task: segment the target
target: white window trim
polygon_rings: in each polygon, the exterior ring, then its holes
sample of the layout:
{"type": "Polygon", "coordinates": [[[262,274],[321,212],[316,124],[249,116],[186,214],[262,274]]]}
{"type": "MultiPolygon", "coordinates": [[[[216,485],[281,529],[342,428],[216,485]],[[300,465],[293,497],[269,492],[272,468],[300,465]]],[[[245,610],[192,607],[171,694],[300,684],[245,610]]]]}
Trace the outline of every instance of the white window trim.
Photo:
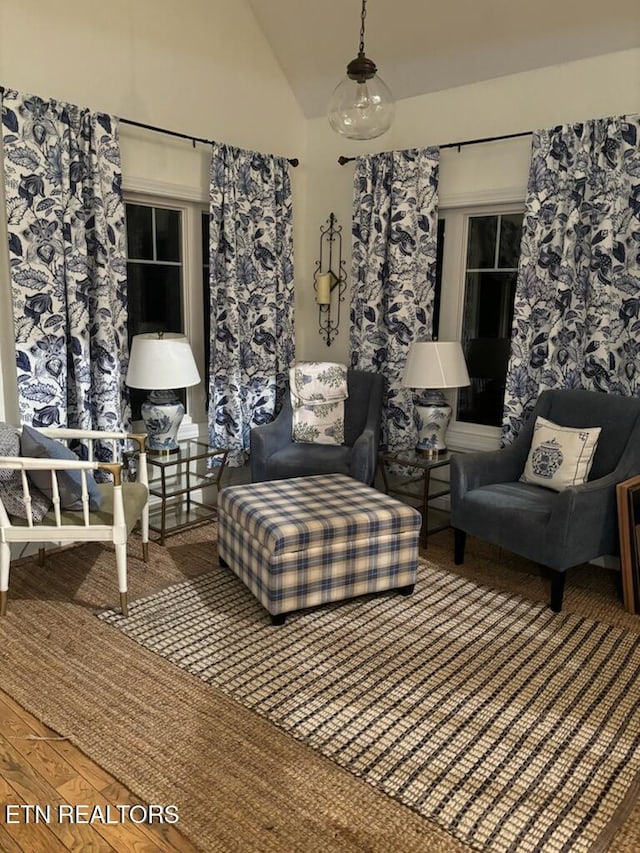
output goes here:
{"type": "MultiPolygon", "coordinates": [[[[440,200],[440,216],[446,220],[442,277],[439,331],[440,340],[461,340],[462,333],[468,228],[469,218],[476,216],[514,213],[523,211],[526,191],[524,187],[513,187],[498,191],[482,191],[473,193],[443,194],[440,200]]],[[[457,390],[446,392],[454,413],[447,435],[447,445],[451,450],[464,451],[483,451],[497,449],[500,445],[500,428],[454,420],[457,407],[457,390]]]]}
{"type": "Polygon", "coordinates": [[[148,197],[154,197],[159,200],[175,202],[187,202],[208,205],[209,199],[208,195],[203,189],[189,185],[166,182],[151,179],[135,178],[123,176],[123,193],[125,197],[130,194],[148,197]]]}
{"type": "Polygon", "coordinates": [[[499,190],[481,190],[470,192],[451,192],[441,191],[439,197],[439,208],[442,215],[447,211],[451,211],[460,208],[485,208],[491,206],[500,206],[512,204],[520,205],[521,210],[525,200],[527,189],[526,185],[503,188],[499,190]]]}

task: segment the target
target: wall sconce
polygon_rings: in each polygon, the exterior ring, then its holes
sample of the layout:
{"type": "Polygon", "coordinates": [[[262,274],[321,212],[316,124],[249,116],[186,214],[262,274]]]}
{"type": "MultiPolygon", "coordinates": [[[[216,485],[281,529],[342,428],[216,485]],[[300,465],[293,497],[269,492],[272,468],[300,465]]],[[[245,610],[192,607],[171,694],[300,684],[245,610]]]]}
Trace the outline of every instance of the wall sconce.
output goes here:
{"type": "Polygon", "coordinates": [[[346,273],[342,256],[342,227],[337,224],[333,211],[325,224],[320,229],[320,245],[319,256],[314,274],[314,289],[316,294],[315,298],[319,308],[319,333],[325,339],[327,346],[331,345],[338,332],[340,319],[340,306],[344,299],[347,284],[346,273]],[[333,295],[335,290],[337,294],[336,305],[333,319],[331,314],[333,295]]]}

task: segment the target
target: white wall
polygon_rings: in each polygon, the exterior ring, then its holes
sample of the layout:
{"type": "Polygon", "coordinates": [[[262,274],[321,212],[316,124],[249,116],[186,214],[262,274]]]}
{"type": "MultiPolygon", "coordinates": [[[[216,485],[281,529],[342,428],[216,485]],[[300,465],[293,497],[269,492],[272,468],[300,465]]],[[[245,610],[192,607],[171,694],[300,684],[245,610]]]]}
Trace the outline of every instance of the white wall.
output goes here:
{"type": "Polygon", "coordinates": [[[41,0],[0,0],[0,80],[3,85],[92,107],[124,117],[238,145],[298,157],[302,130],[301,113],[284,77],[244,0],[93,0],[61,0],[57,3],[46,3],[41,0]]]}
{"type": "MultiPolygon", "coordinates": [[[[319,244],[319,230],[333,210],[342,226],[346,269],[350,273],[350,235],[353,165],[338,166],[338,156],[437,144],[522,131],[577,119],[639,111],[640,105],[640,49],[547,68],[400,101],[394,125],[387,135],[367,143],[344,140],[331,131],[325,118],[305,121],[277,64],[243,0],[111,0],[62,0],[54,5],[37,0],[0,0],[0,84],[24,91],[57,98],[156,125],[245,147],[300,158],[302,164],[293,171],[297,357],[348,361],[349,293],[343,305],[339,338],[329,349],[318,334],[318,314],[312,285],[319,244]]],[[[503,191],[525,193],[530,141],[525,139],[442,152],[440,196],[442,206],[503,191]]],[[[122,150],[125,187],[140,190],[158,180],[189,197],[206,198],[208,148],[122,126],[122,150]]],[[[4,224],[0,218],[0,419],[16,420],[15,383],[4,224]]]]}
{"type": "MultiPolygon", "coordinates": [[[[37,0],[0,0],[0,84],[26,93],[55,98],[149,124],[252,149],[305,160],[306,123],[281,70],[244,0],[61,0],[57,4],[37,0]]],[[[207,198],[209,148],[121,125],[122,166],[125,188],[144,190],[163,183],[186,198],[207,198]]],[[[0,421],[18,422],[15,392],[15,357],[12,342],[5,223],[0,216],[0,421]]],[[[299,236],[304,205],[304,174],[301,168],[292,171],[296,215],[295,232],[299,236]]]]}
{"type": "MultiPolygon", "coordinates": [[[[328,349],[317,332],[317,309],[314,305],[313,273],[320,227],[332,210],[344,228],[347,268],[350,274],[350,227],[354,163],[338,166],[337,156],[426,146],[520,132],[575,120],[640,112],[640,48],[524,73],[408,99],[398,103],[395,122],[385,136],[366,142],[346,141],[332,132],[325,118],[310,121],[307,154],[307,183],[308,205],[304,244],[297,251],[305,267],[297,267],[297,281],[302,284],[297,296],[298,311],[305,317],[298,336],[298,357],[348,361],[348,292],[338,340],[328,349]]],[[[528,173],[530,138],[442,151],[440,179],[440,206],[445,207],[473,199],[479,202],[519,194],[524,199],[528,173]]]]}

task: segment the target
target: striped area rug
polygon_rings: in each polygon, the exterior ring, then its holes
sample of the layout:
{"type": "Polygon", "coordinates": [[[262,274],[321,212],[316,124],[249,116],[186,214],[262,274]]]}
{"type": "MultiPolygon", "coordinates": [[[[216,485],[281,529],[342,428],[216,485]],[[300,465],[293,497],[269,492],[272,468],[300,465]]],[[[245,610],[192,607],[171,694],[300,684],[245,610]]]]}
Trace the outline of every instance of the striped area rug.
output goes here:
{"type": "Polygon", "coordinates": [[[218,688],[374,786],[438,824],[475,849],[497,851],[602,851],[634,802],[640,773],[640,638],[626,631],[570,614],[553,614],[547,607],[477,585],[422,561],[414,595],[408,599],[395,594],[356,600],[288,617],[286,624],[276,628],[240,581],[223,568],[132,603],[128,619],[111,610],[99,616],[139,643],[218,688]]]}

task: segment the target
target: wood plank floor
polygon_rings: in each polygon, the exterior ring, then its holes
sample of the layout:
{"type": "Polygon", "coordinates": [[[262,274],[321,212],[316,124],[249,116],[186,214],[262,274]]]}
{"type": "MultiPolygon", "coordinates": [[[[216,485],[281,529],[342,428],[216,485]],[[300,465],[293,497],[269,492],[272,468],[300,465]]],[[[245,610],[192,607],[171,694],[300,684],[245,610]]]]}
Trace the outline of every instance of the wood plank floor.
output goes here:
{"type": "MultiPolygon", "coordinates": [[[[70,807],[74,805],[101,806],[105,815],[107,804],[111,806],[112,819],[119,818],[115,806],[139,804],[139,800],[68,741],[60,738],[0,690],[0,850],[4,853],[56,853],[60,851],[81,851],[85,853],[129,853],[195,853],[196,849],[180,832],[176,825],[165,823],[135,823],[127,819],[121,823],[74,823],[58,820],[57,806],[70,807]],[[33,822],[33,810],[29,810],[30,822],[24,820],[25,810],[17,808],[22,804],[50,806],[51,821],[33,822]],[[13,807],[7,814],[7,804],[13,807]]],[[[143,814],[139,808],[134,814],[143,814]]]]}

